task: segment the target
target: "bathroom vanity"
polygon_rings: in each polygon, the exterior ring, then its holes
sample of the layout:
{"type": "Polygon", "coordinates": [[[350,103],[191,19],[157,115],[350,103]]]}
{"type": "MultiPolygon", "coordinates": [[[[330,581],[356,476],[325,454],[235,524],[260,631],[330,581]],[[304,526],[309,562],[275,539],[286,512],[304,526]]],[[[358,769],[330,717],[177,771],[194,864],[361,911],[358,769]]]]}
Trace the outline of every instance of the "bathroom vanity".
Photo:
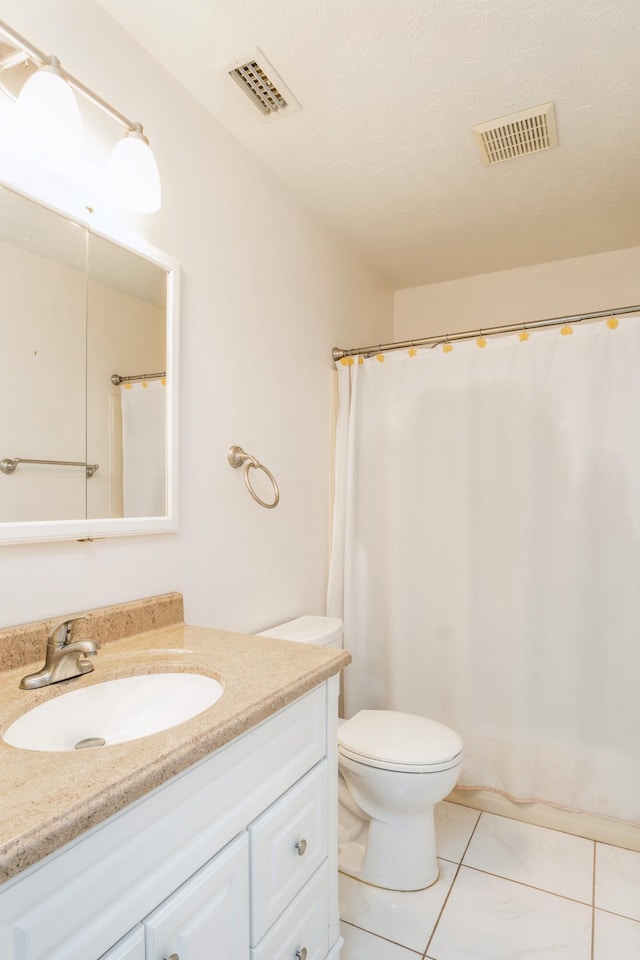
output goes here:
{"type": "MultiPolygon", "coordinates": [[[[79,678],[82,685],[131,672],[136,661],[142,673],[180,668],[215,674],[225,685],[225,693],[215,705],[181,726],[129,743],[94,750],[48,753],[18,750],[1,743],[3,836],[0,845],[0,867],[6,880],[0,887],[0,956],[5,960],[268,960],[337,960],[339,949],[337,890],[337,719],[338,673],[350,658],[340,651],[175,625],[131,637],[103,647],[93,676],[79,678]],[[12,805],[7,774],[13,775],[13,792],[33,796],[31,809],[12,805]],[[5,816],[22,809],[13,831],[5,816]]],[[[3,731],[22,701],[13,694],[0,719],[3,731]]],[[[15,681],[17,670],[0,674],[2,686],[15,681]]]]}

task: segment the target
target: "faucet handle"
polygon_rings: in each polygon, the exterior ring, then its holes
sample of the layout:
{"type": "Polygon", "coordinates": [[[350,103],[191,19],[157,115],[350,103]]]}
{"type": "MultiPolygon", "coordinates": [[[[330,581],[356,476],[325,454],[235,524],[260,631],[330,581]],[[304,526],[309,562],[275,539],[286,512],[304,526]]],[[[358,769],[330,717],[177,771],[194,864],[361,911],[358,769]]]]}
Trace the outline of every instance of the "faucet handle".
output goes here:
{"type": "Polygon", "coordinates": [[[69,641],[72,630],[74,625],[77,621],[85,619],[86,615],[67,618],[54,625],[48,636],[48,642],[60,648],[65,646],[69,641]]]}

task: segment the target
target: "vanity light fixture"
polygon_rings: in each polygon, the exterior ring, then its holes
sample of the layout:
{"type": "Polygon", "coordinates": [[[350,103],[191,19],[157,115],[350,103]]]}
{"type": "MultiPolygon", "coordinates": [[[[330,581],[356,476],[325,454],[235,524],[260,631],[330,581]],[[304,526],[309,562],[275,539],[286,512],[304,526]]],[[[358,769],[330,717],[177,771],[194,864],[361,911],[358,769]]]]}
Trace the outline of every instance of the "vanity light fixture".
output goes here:
{"type": "Polygon", "coordinates": [[[43,65],[27,79],[18,97],[16,105],[16,117],[18,129],[31,142],[37,138],[39,146],[46,145],[46,149],[52,149],[58,154],[77,156],[80,151],[82,133],[80,112],[77,100],[60,67],[59,59],[51,57],[49,63],[43,65]]]}
{"type": "Polygon", "coordinates": [[[109,174],[112,188],[115,196],[122,207],[142,212],[153,212],[159,209],[161,204],[161,187],[159,171],[155,158],[140,124],[136,124],[134,130],[129,130],[114,148],[109,161],[109,174]]]}
{"type": "Polygon", "coordinates": [[[130,120],[64,69],[57,57],[46,55],[0,20],[0,34],[14,46],[19,56],[17,61],[15,53],[0,62],[0,69],[6,70],[21,60],[38,68],[26,81],[16,99],[16,117],[18,132],[25,135],[33,150],[36,142],[40,152],[71,155],[80,153],[81,133],[80,113],[74,91],[81,94],[126,129],[125,135],[114,149],[107,174],[115,202],[125,209],[146,213],[158,210],[161,204],[161,189],[158,167],[141,124],[130,120]]]}

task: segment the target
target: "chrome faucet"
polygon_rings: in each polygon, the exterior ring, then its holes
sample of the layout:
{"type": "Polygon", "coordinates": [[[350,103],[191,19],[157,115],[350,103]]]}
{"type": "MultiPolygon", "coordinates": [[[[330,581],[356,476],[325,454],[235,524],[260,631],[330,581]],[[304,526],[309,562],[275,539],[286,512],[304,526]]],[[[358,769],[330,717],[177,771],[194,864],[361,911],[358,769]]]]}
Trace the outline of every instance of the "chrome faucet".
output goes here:
{"type": "Polygon", "coordinates": [[[99,645],[94,641],[87,639],[69,642],[75,622],[85,617],[76,617],[63,620],[54,627],[49,634],[46,649],[45,663],[39,672],[23,677],[19,685],[21,689],[33,689],[82,675],[94,670],[94,665],[82,656],[96,656],[99,645]]]}

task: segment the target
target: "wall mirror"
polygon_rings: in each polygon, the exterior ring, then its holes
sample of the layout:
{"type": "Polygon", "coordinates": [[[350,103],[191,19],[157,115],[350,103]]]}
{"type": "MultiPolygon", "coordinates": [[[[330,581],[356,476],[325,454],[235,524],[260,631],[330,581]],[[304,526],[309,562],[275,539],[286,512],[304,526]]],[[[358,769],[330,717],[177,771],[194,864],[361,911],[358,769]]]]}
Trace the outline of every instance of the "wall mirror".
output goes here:
{"type": "Polygon", "coordinates": [[[81,539],[176,530],[177,423],[176,390],[178,265],[173,259],[153,250],[124,244],[5,185],[0,189],[0,543],[63,539],[81,539]]]}

